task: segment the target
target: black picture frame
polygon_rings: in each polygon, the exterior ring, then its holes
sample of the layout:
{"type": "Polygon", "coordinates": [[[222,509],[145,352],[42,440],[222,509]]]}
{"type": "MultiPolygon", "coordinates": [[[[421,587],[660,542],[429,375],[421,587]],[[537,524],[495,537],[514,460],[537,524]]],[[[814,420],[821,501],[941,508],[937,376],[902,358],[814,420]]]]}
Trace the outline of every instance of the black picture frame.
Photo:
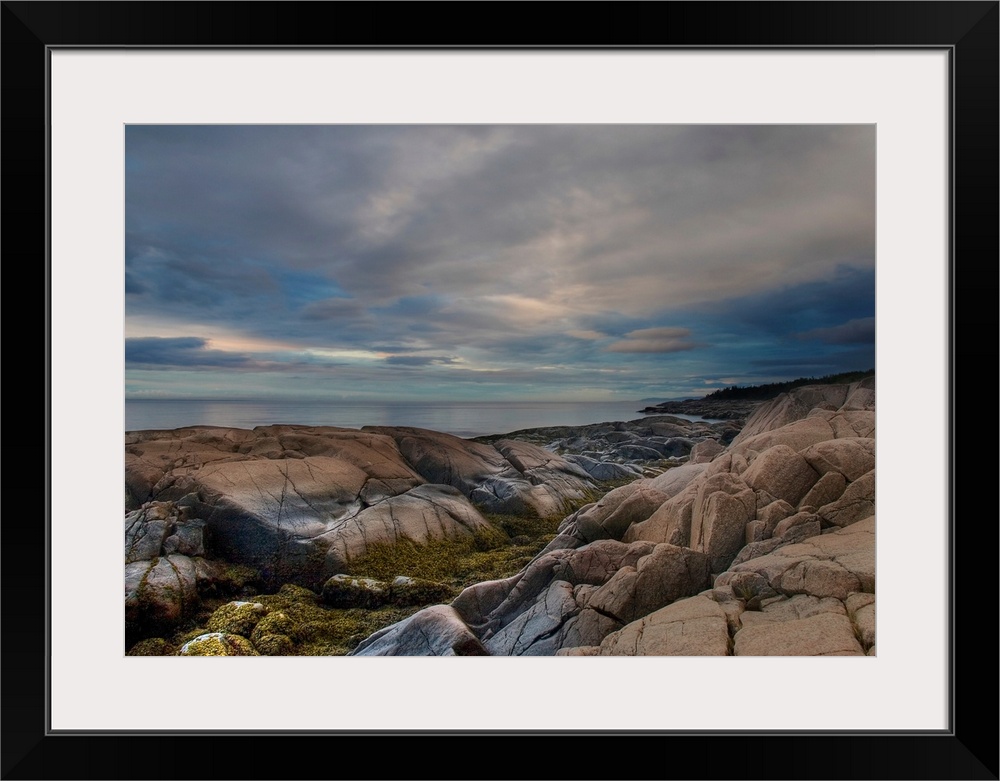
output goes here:
{"type": "MultiPolygon", "coordinates": [[[[544,4],[484,3],[480,4],[273,2],[2,2],[3,253],[9,272],[7,366],[17,378],[7,384],[8,431],[4,454],[10,493],[30,502],[11,506],[2,528],[3,714],[2,779],[359,777],[357,757],[370,778],[663,778],[998,779],[997,694],[992,677],[996,648],[993,595],[998,581],[993,497],[979,488],[991,431],[977,437],[978,453],[957,446],[957,431],[983,431],[981,405],[970,404],[971,371],[991,377],[997,350],[998,230],[998,2],[705,2],[544,4]],[[951,408],[951,665],[953,688],[949,730],[938,732],[793,734],[769,732],[674,734],[560,732],[555,709],[552,732],[446,732],[317,734],[51,733],[47,720],[47,533],[37,496],[50,496],[49,277],[47,207],[47,66],[50,47],[116,47],[125,46],[453,48],[816,47],[941,48],[950,51],[952,76],[952,236],[949,399],[951,408]],[[23,320],[36,310],[45,322],[30,327],[23,320]],[[19,386],[26,377],[38,383],[28,394],[19,386]],[[966,397],[958,398],[958,377],[965,376],[966,397]],[[468,19],[460,33],[450,22],[468,19]]],[[[170,689],[159,683],[138,695],[139,701],[170,689]]]]}

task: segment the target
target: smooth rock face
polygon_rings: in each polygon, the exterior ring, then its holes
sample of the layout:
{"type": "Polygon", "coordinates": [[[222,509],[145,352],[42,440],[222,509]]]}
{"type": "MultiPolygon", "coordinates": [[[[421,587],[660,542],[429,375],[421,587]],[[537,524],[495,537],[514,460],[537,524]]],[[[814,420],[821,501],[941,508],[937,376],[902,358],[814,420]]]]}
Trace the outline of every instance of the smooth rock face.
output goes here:
{"type": "Polygon", "coordinates": [[[171,555],[150,560],[128,563],[125,568],[125,611],[126,627],[136,626],[169,628],[193,612],[200,604],[197,588],[197,575],[195,566],[190,558],[178,555],[171,555]]]}
{"type": "Polygon", "coordinates": [[[316,537],[312,542],[323,547],[325,556],[322,574],[342,572],[352,560],[364,555],[373,544],[394,544],[404,539],[419,543],[439,539],[455,539],[472,536],[478,531],[489,527],[488,522],[455,488],[442,485],[421,485],[404,494],[383,501],[333,525],[331,529],[316,537]]]}
{"type": "MultiPolygon", "coordinates": [[[[487,524],[473,503],[495,512],[550,516],[585,498],[594,487],[586,470],[534,444],[505,439],[492,446],[422,429],[369,427],[360,431],[333,427],[267,426],[249,430],[196,427],[166,431],[129,432],[126,436],[126,492],[130,503],[148,508],[151,501],[174,501],[190,515],[204,520],[204,533],[210,537],[215,555],[257,568],[271,588],[289,581],[316,589],[374,544],[470,536],[487,524]]],[[[170,528],[149,515],[128,517],[127,557],[136,562],[158,554],[166,539],[167,551],[196,555],[205,548],[195,529],[170,528]]]]}
{"type": "Polygon", "coordinates": [[[487,651],[453,608],[442,604],[421,610],[403,621],[381,630],[362,642],[348,656],[477,656],[488,655],[487,651]]]}

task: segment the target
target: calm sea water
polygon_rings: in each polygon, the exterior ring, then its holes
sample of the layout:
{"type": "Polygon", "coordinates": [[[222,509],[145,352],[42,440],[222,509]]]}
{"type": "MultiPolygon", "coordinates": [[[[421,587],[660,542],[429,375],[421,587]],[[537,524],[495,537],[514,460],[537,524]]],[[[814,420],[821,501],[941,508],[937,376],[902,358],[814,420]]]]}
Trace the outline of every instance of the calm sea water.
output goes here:
{"type": "Polygon", "coordinates": [[[278,424],[323,425],[354,428],[370,425],[419,427],[466,437],[505,433],[528,428],[632,420],[645,417],[638,410],[647,405],[642,402],[402,402],[397,403],[340,401],[156,400],[125,401],[125,430],[168,429],[194,425],[209,425],[250,429],[256,426],[278,424]]]}

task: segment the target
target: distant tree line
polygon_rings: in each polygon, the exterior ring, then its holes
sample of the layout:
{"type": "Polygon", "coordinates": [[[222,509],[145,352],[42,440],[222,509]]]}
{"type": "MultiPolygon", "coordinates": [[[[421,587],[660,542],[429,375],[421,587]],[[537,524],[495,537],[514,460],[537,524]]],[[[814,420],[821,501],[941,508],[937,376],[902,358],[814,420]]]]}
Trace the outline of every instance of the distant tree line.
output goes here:
{"type": "Polygon", "coordinates": [[[779,383],[773,383],[756,386],[739,386],[735,385],[720,389],[705,396],[703,400],[767,400],[798,387],[807,385],[848,383],[857,381],[873,375],[876,371],[872,368],[864,371],[857,371],[828,375],[821,377],[806,377],[779,383]]]}

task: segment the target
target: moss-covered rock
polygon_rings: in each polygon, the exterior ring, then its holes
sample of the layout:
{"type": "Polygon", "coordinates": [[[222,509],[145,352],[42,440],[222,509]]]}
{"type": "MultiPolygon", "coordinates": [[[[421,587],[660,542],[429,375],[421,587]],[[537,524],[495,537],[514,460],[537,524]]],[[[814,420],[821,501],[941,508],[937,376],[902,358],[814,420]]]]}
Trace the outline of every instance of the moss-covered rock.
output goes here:
{"type": "Polygon", "coordinates": [[[126,655],[131,656],[166,656],[175,655],[177,651],[177,647],[163,638],[158,637],[156,638],[148,638],[137,643],[128,650],[126,655]]]}
{"type": "Polygon", "coordinates": [[[342,608],[364,608],[373,609],[389,603],[391,599],[390,588],[388,584],[382,581],[371,578],[355,577],[343,574],[339,574],[328,579],[322,589],[322,601],[331,607],[342,608]]]}
{"type": "Polygon", "coordinates": [[[200,635],[184,644],[177,654],[183,656],[258,656],[259,654],[249,640],[239,635],[229,634],[222,632],[213,632],[200,635]]]}
{"type": "Polygon", "coordinates": [[[278,610],[273,610],[266,615],[256,624],[250,637],[251,641],[256,645],[259,646],[261,638],[270,635],[278,634],[287,636],[292,634],[296,626],[296,622],[291,619],[285,612],[278,610]]]}
{"type": "Polygon", "coordinates": [[[399,606],[416,605],[428,605],[450,601],[457,595],[457,589],[447,584],[423,579],[404,576],[397,576],[389,585],[389,591],[391,603],[399,606]]]}
{"type": "Polygon", "coordinates": [[[241,635],[248,638],[259,621],[267,614],[268,610],[264,605],[258,602],[234,601],[221,606],[212,615],[208,622],[208,628],[210,632],[218,632],[241,635]]]}
{"type": "Polygon", "coordinates": [[[287,635],[281,634],[266,634],[258,637],[254,645],[260,655],[271,656],[280,656],[293,655],[294,647],[292,640],[287,635]]]}
{"type": "MultiPolygon", "coordinates": [[[[271,610],[259,623],[254,632],[255,643],[272,634],[288,636],[292,644],[291,655],[311,656],[346,654],[362,640],[383,627],[403,619],[416,611],[417,607],[403,608],[389,605],[375,609],[338,609],[324,605],[320,596],[303,587],[287,584],[276,594],[255,597],[271,610]]],[[[282,641],[270,641],[274,648],[282,641]]]]}
{"type": "Polygon", "coordinates": [[[240,564],[229,563],[219,569],[216,580],[216,588],[220,593],[238,596],[251,595],[262,589],[264,581],[259,571],[251,567],[240,564]]]}

